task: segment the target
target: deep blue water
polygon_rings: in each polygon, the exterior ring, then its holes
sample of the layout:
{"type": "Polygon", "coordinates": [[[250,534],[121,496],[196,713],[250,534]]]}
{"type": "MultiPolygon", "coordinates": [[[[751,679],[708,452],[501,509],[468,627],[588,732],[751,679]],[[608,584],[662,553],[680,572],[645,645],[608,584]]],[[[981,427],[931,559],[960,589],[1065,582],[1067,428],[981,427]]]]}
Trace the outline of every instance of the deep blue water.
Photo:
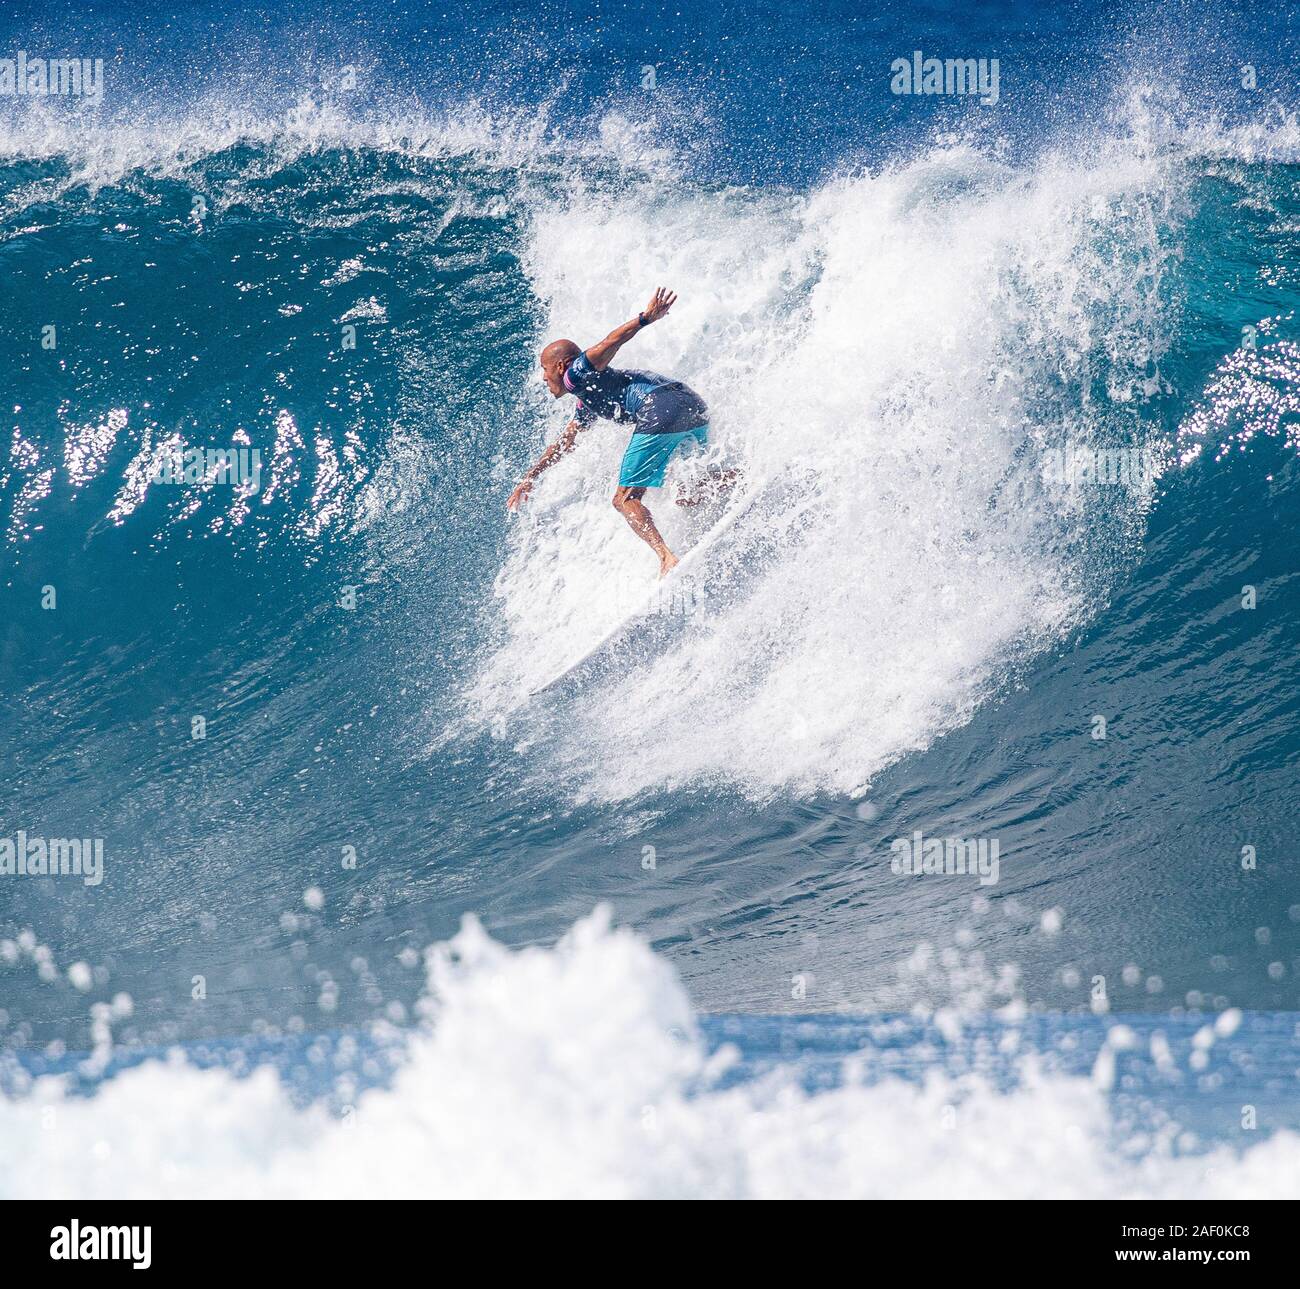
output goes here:
{"type": "Polygon", "coordinates": [[[0,21],[0,51],[57,49],[106,59],[107,94],[97,110],[0,98],[0,377],[9,448],[0,458],[0,764],[4,835],[103,838],[103,885],[0,875],[0,939],[46,945],[56,980],[26,948],[0,963],[0,1046],[17,1053],[89,1047],[91,1000],[131,995],[116,1041],[143,1049],[409,1020],[419,985],[397,955],[448,937],[470,911],[506,944],[547,944],[602,901],[674,965],[701,1011],[758,1017],[741,1046],[756,1061],[777,1014],[1002,1005],[997,973],[1014,963],[1016,997],[1087,1030],[1102,1009],[1190,1028],[1228,1006],[1258,1015],[1270,1105],[1285,1105],[1300,957],[1295,810],[1299,754],[1300,130],[1294,122],[1295,15],[1264,7],[1036,5],[486,5],[469,14],[413,5],[297,5],[231,15],[206,2],[175,11],[130,3],[87,13],[48,4],[0,21]],[[503,498],[562,418],[533,374],[538,344],[569,331],[585,343],[622,320],[668,275],[683,304],[648,343],[711,398],[732,456],[787,491],[737,537],[736,570],[698,616],[657,628],[577,689],[523,703],[530,681],[600,631],[609,601],[646,583],[645,555],[608,509],[616,431],[580,458],[525,521],[507,522],[503,498]],[[170,434],[194,445],[259,447],[265,476],[246,506],[227,485],[132,488],[132,471],[170,434]],[[912,51],[1000,60],[1000,102],[890,94],[889,62],[912,51]],[[997,839],[1000,880],[892,874],[890,842],[913,834],[997,839]],[[1152,487],[1043,488],[1042,461],[1079,447],[1153,452],[1163,464],[1152,487]],[[99,971],[85,993],[65,978],[73,962],[99,971]],[[935,964],[899,973],[922,944],[935,964]]]}

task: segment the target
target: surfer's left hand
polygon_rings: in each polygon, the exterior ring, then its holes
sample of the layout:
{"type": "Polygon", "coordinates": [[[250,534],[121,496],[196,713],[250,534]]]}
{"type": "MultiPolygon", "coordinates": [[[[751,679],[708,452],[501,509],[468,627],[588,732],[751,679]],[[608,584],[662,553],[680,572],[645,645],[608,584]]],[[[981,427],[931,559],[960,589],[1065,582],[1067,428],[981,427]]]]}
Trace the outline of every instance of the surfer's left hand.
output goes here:
{"type": "Polygon", "coordinates": [[[533,486],[533,480],[524,479],[512,492],[506,503],[509,511],[517,511],[520,506],[528,497],[533,486]]]}

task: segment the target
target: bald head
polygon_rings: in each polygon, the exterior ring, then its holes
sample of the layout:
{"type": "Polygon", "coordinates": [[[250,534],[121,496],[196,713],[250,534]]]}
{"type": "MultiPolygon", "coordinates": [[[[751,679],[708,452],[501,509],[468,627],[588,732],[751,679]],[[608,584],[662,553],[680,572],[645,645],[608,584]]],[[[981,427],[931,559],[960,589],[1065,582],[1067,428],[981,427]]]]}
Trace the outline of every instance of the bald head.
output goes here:
{"type": "Polygon", "coordinates": [[[547,344],[541,353],[541,363],[545,367],[560,363],[566,366],[580,351],[578,346],[573,341],[566,339],[558,339],[547,344]]]}
{"type": "Polygon", "coordinates": [[[540,363],[547,385],[554,397],[561,397],[565,392],[563,377],[565,371],[574,358],[581,352],[578,345],[567,339],[558,339],[546,345],[540,354],[540,363]]]}

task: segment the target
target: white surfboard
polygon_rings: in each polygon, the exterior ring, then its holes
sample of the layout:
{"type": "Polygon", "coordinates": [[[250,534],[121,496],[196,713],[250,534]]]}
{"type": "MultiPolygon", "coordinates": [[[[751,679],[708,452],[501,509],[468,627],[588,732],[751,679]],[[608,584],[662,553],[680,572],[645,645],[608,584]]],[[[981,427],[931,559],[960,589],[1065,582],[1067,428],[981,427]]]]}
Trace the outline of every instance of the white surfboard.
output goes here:
{"type": "Polygon", "coordinates": [[[756,484],[745,488],[742,495],[734,498],[724,513],[682,558],[666,577],[659,579],[652,590],[632,613],[622,619],[580,655],[574,658],[549,679],[529,692],[531,696],[539,695],[553,688],[585,663],[622,638],[635,623],[650,613],[668,592],[694,569],[698,567],[709,548],[735,524],[750,507],[761,490],[756,484]]]}

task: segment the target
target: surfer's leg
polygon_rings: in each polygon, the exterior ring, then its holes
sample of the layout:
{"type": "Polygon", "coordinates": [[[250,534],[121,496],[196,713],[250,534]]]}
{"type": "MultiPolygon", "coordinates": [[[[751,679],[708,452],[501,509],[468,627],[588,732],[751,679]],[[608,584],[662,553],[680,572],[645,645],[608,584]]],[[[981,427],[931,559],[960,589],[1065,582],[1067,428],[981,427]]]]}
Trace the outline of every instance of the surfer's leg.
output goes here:
{"type": "Polygon", "coordinates": [[[665,576],[678,562],[677,557],[668,549],[641,499],[648,487],[663,487],[668,460],[685,439],[698,435],[693,429],[684,432],[662,433],[633,433],[624,455],[613,503],[639,537],[650,545],[660,560],[660,575],[665,576]]]}
{"type": "MultiPolygon", "coordinates": [[[[667,466],[672,457],[701,455],[708,446],[710,428],[707,423],[700,423],[675,433],[656,435],[652,441],[660,447],[654,478],[638,476],[635,480],[620,477],[620,483],[632,482],[663,486],[667,466]]],[[[674,485],[674,500],[678,506],[690,507],[718,496],[738,477],[738,472],[713,465],[704,470],[704,477],[693,485],[678,483],[674,485]]]]}
{"type": "Polygon", "coordinates": [[[678,562],[677,558],[667,547],[657,529],[649,511],[641,501],[646,489],[642,487],[620,487],[614,493],[613,505],[621,513],[635,533],[653,549],[660,561],[660,577],[665,576],[678,562]]]}

